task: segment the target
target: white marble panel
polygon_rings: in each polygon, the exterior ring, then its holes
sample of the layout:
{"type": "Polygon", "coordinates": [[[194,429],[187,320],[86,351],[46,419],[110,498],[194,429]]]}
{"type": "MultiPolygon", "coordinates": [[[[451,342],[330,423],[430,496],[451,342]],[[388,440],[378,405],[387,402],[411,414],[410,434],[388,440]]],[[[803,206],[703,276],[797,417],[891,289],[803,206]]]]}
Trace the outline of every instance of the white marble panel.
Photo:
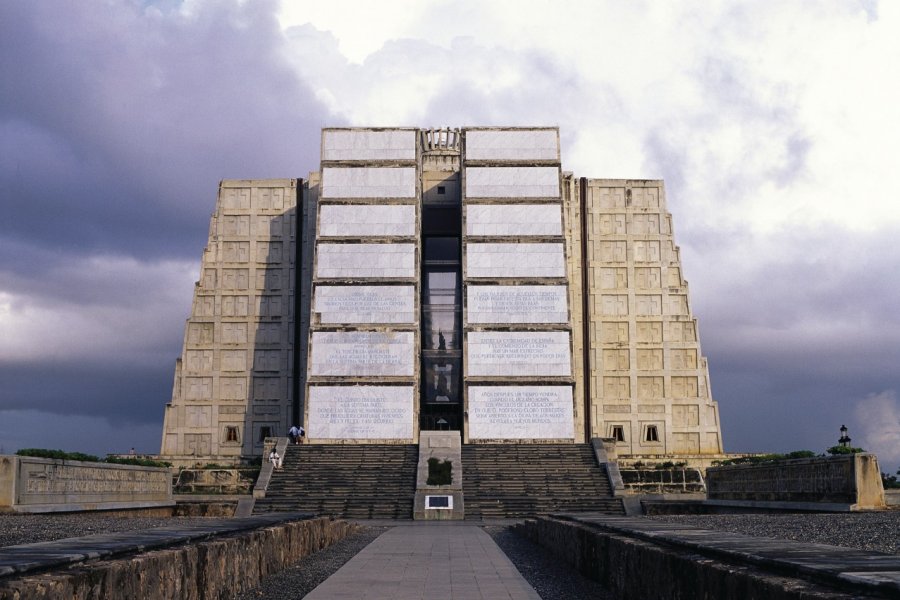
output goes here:
{"type": "Polygon", "coordinates": [[[466,130],[465,156],[466,160],[559,160],[558,134],[556,130],[507,130],[503,131],[489,130],[466,130]]]}
{"type": "Polygon", "coordinates": [[[311,341],[310,372],[311,376],[410,376],[414,375],[415,341],[413,332],[313,332],[311,341]]]}
{"type": "Polygon", "coordinates": [[[496,323],[568,323],[568,318],[566,285],[539,286],[535,285],[496,286],[470,285],[467,288],[467,324],[496,323]]]}
{"type": "Polygon", "coordinates": [[[562,213],[560,204],[532,204],[488,205],[468,204],[466,208],[466,230],[468,236],[483,236],[562,235],[562,213]]]}
{"type": "Polygon", "coordinates": [[[466,372],[467,376],[571,376],[571,353],[568,332],[468,332],[466,348],[467,355],[466,372]]]}
{"type": "Polygon", "coordinates": [[[320,285],[315,288],[314,306],[313,310],[318,313],[322,324],[359,323],[415,323],[415,299],[413,286],[326,286],[320,285]]]}
{"type": "Polygon", "coordinates": [[[477,277],[505,278],[528,277],[566,277],[563,243],[469,243],[465,246],[466,276],[470,278],[477,277]]]}
{"type": "Polygon", "coordinates": [[[319,208],[320,212],[318,233],[320,237],[332,237],[336,236],[351,237],[395,236],[414,236],[416,232],[416,207],[412,205],[334,205],[322,204],[319,208]]]}
{"type": "Polygon", "coordinates": [[[410,386],[310,386],[308,401],[308,436],[313,439],[411,439],[413,435],[414,407],[414,389],[410,386]]]}
{"type": "Polygon", "coordinates": [[[416,160],[416,130],[388,130],[378,131],[356,130],[325,130],[323,139],[322,160],[416,160]]]}
{"type": "Polygon", "coordinates": [[[324,167],[322,171],[322,198],[416,198],[416,167],[324,167]]]}
{"type": "Polygon", "coordinates": [[[559,169],[555,167],[466,167],[466,173],[465,194],[467,198],[519,198],[560,197],[559,178],[559,169]]]}
{"type": "Polygon", "coordinates": [[[568,386],[468,386],[468,392],[469,436],[473,439],[574,439],[574,422],[572,388],[568,386]]]}
{"type": "Polygon", "coordinates": [[[366,243],[352,244],[337,244],[319,243],[317,247],[317,255],[316,276],[320,278],[367,278],[416,277],[415,267],[416,249],[415,244],[370,244],[366,243]]]}

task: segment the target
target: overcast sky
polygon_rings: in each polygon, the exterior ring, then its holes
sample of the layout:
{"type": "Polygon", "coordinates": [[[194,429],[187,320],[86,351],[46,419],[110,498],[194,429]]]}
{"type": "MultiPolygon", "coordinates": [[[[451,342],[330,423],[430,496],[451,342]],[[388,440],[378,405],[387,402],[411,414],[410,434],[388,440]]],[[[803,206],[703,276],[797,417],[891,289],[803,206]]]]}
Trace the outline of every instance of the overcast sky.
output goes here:
{"type": "Polygon", "coordinates": [[[855,443],[878,453],[885,471],[900,467],[900,76],[900,3],[858,0],[712,2],[409,0],[301,2],[10,0],[0,3],[0,442],[3,452],[31,446],[95,452],[158,452],[162,422],[219,179],[302,177],[318,166],[319,128],[328,125],[559,125],[565,169],[587,177],[665,178],[669,206],[721,418],[726,451],[822,450],[834,444],[845,422],[855,443]]]}

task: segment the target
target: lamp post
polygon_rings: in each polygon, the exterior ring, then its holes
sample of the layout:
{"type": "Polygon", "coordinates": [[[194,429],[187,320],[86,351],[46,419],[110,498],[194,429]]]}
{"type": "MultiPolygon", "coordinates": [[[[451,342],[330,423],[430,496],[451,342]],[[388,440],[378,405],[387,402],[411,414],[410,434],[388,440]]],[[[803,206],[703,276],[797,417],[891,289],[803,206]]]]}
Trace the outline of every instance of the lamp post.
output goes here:
{"type": "Polygon", "coordinates": [[[850,448],[851,439],[848,435],[848,428],[843,424],[840,429],[841,436],[839,440],[839,445],[846,448],[850,448]]]}

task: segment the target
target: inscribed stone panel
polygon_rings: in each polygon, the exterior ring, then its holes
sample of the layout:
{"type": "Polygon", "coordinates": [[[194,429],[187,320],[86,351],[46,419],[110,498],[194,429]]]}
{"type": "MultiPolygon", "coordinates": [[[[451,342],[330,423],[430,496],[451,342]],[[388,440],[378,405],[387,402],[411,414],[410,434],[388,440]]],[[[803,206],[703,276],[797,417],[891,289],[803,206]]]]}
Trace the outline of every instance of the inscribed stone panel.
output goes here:
{"type": "Polygon", "coordinates": [[[269,210],[283,210],[286,204],[291,206],[291,202],[285,202],[285,188],[253,188],[253,205],[256,209],[269,210]]]}
{"type": "Polygon", "coordinates": [[[412,205],[334,205],[324,204],[319,206],[319,237],[369,237],[392,236],[414,236],[416,232],[416,207],[412,205]]]}
{"type": "Polygon", "coordinates": [[[467,243],[466,248],[466,277],[512,278],[517,277],[565,277],[566,273],[563,243],[467,243]]]}
{"type": "Polygon", "coordinates": [[[469,285],[467,289],[467,323],[567,323],[568,319],[566,286],[560,285],[537,286],[533,285],[505,286],[491,286],[469,285]]]}
{"type": "Polygon", "coordinates": [[[617,370],[622,371],[630,369],[629,352],[627,349],[603,349],[602,354],[603,369],[607,371],[613,371],[617,370]]]}
{"type": "Polygon", "coordinates": [[[284,398],[284,387],[280,377],[253,377],[253,396],[254,400],[276,400],[284,398]]]}
{"type": "Polygon", "coordinates": [[[637,208],[659,208],[659,192],[658,188],[631,188],[632,205],[637,208]]]}
{"type": "Polygon", "coordinates": [[[310,370],[311,376],[410,376],[414,374],[415,351],[414,332],[314,332],[312,336],[310,370]]]}
{"type": "Polygon", "coordinates": [[[671,369],[697,369],[697,353],[695,349],[671,349],[671,369]]]}
{"type": "Polygon", "coordinates": [[[249,273],[248,269],[222,269],[222,283],[221,288],[224,290],[244,290],[249,288],[249,273]]]}
{"type": "Polygon", "coordinates": [[[257,297],[257,303],[258,309],[257,314],[262,317],[273,317],[284,316],[284,307],[281,295],[262,295],[257,297]]]}
{"type": "Polygon", "coordinates": [[[700,449],[699,433],[693,432],[673,432],[672,436],[674,452],[679,453],[689,453],[687,454],[699,453],[700,449]]]}
{"type": "Polygon", "coordinates": [[[315,439],[410,439],[413,435],[414,407],[414,395],[412,386],[379,386],[362,385],[358,386],[309,386],[308,436],[315,439]]]}
{"type": "Polygon", "coordinates": [[[634,262],[660,262],[660,246],[659,241],[651,240],[634,240],[634,262]]]}
{"type": "Polygon", "coordinates": [[[469,332],[467,338],[467,376],[571,376],[571,354],[568,332],[469,332]]]}
{"type": "Polygon", "coordinates": [[[662,315],[662,296],[658,295],[635,295],[635,306],[637,315],[641,316],[658,315],[662,315]]]}
{"type": "Polygon", "coordinates": [[[602,267],[600,270],[600,285],[601,289],[627,289],[628,285],[627,272],[627,268],[623,267],[602,267]]]}
{"type": "Polygon", "coordinates": [[[637,351],[637,366],[638,370],[659,370],[663,368],[663,348],[639,348],[637,351]]]}
{"type": "Polygon", "coordinates": [[[231,209],[246,210],[250,208],[250,188],[223,188],[220,194],[220,203],[223,209],[231,209]]]}
{"type": "Polygon", "coordinates": [[[211,425],[212,415],[212,406],[196,405],[185,405],[185,416],[186,426],[191,428],[200,427],[208,427],[211,425]]]}
{"type": "Polygon", "coordinates": [[[186,400],[208,400],[212,398],[212,377],[193,377],[185,376],[183,384],[184,396],[186,400]]]}
{"type": "Polygon", "coordinates": [[[250,217],[246,215],[223,215],[221,218],[221,234],[228,236],[247,237],[249,234],[250,217]]]}
{"type": "Polygon", "coordinates": [[[619,316],[628,314],[628,295],[601,295],[601,314],[607,316],[619,316]]]}
{"type": "Polygon", "coordinates": [[[632,218],[632,224],[631,233],[636,234],[660,234],[660,221],[659,214],[635,214],[632,218]]]}
{"type": "Polygon", "coordinates": [[[574,426],[572,388],[568,386],[468,386],[469,437],[473,439],[572,439],[574,435],[574,426]]]}
{"type": "Polygon", "coordinates": [[[230,317],[247,316],[249,308],[249,296],[227,296],[223,295],[221,301],[221,308],[222,316],[230,317]]]}
{"type": "Polygon", "coordinates": [[[602,235],[624,235],[626,232],[626,218],[624,214],[615,214],[606,213],[599,215],[598,219],[599,225],[599,233],[602,235]]]}
{"type": "Polygon", "coordinates": [[[381,278],[396,277],[409,278],[416,277],[416,244],[373,244],[369,243],[349,244],[333,244],[319,243],[317,247],[317,278],[381,278]]]}
{"type": "Polygon", "coordinates": [[[253,369],[258,372],[267,371],[280,371],[282,366],[281,357],[281,352],[277,350],[254,350],[254,360],[253,369]]]}
{"type": "Polygon", "coordinates": [[[627,399],[631,397],[630,377],[625,377],[605,376],[603,379],[603,397],[610,399],[616,398],[621,399],[627,399]]]}
{"type": "Polygon", "coordinates": [[[214,323],[209,323],[196,322],[188,324],[188,343],[193,345],[208,344],[213,343],[214,337],[214,323]]]}
{"type": "Polygon", "coordinates": [[[340,323],[415,323],[415,290],[413,286],[334,286],[318,285],[315,290],[313,311],[319,315],[322,324],[340,323]]]}
{"type": "Polygon", "coordinates": [[[685,342],[692,342],[696,341],[696,336],[693,322],[676,321],[668,322],[668,331],[669,333],[666,341],[685,342]]]}
{"type": "Polygon", "coordinates": [[[466,226],[467,236],[555,236],[562,235],[562,212],[559,204],[537,204],[491,205],[469,204],[466,208],[466,226]]]}
{"type": "Polygon", "coordinates": [[[275,323],[257,323],[256,339],[256,343],[271,344],[282,343],[282,334],[286,332],[286,328],[287,326],[277,322],[275,323]]]}
{"type": "Polygon", "coordinates": [[[215,315],[215,296],[211,295],[204,296],[196,295],[194,301],[193,315],[197,317],[211,317],[215,315]]]}
{"type": "Polygon", "coordinates": [[[185,360],[184,364],[188,372],[205,372],[212,371],[213,363],[213,350],[185,350],[185,360]]]}
{"type": "Polygon", "coordinates": [[[248,262],[249,258],[249,242],[231,241],[226,241],[222,243],[223,257],[224,262],[248,262]]]}
{"type": "Polygon", "coordinates": [[[378,131],[356,130],[323,130],[322,161],[335,160],[358,161],[381,160],[416,160],[416,130],[384,130],[378,131]]]}
{"type": "Polygon", "coordinates": [[[205,268],[203,270],[200,285],[201,288],[205,290],[214,290],[216,287],[217,277],[217,273],[215,268],[205,268]]]}
{"type": "Polygon", "coordinates": [[[467,130],[465,134],[465,156],[467,160],[527,160],[531,161],[548,160],[559,161],[558,131],[554,130],[507,130],[503,131],[467,130]]]}
{"type": "Polygon", "coordinates": [[[664,377],[637,377],[638,398],[643,399],[661,398],[664,397],[664,377]]]}
{"type": "Polygon", "coordinates": [[[699,405],[682,405],[676,404],[672,406],[672,414],[673,426],[678,427],[694,427],[699,426],[699,405]]]}
{"type": "Polygon", "coordinates": [[[603,321],[600,326],[601,339],[602,343],[614,343],[629,342],[629,330],[627,322],[619,322],[603,321]]]}
{"type": "Polygon", "coordinates": [[[624,188],[599,188],[592,185],[590,189],[591,196],[591,200],[597,200],[597,204],[602,208],[625,208],[625,192],[624,188]]]}
{"type": "Polygon", "coordinates": [[[265,242],[259,241],[256,245],[256,261],[260,263],[278,263],[282,262],[283,252],[283,242],[279,241],[265,242]]]}
{"type": "Polygon", "coordinates": [[[627,243],[624,241],[601,241],[599,245],[599,257],[602,262],[626,262],[627,258],[627,243]]]}
{"type": "Polygon", "coordinates": [[[608,414],[623,414],[631,412],[631,406],[627,404],[604,404],[602,408],[603,408],[603,413],[608,414]]]}
{"type": "Polygon", "coordinates": [[[256,268],[256,289],[261,290],[281,290],[283,277],[281,267],[273,267],[271,268],[256,268]]]}
{"type": "Polygon", "coordinates": [[[698,397],[699,391],[698,378],[695,376],[671,376],[671,395],[676,398],[698,397]]]}
{"type": "Polygon", "coordinates": [[[665,414],[665,404],[639,404],[637,407],[637,412],[645,414],[665,414]]]}
{"type": "Polygon", "coordinates": [[[636,324],[637,336],[637,342],[661,343],[663,340],[662,332],[663,326],[662,322],[652,321],[654,322],[639,322],[636,324]]]}
{"type": "Polygon", "coordinates": [[[678,294],[670,294],[668,298],[669,310],[671,315],[688,315],[687,297],[686,295],[678,294]]]}
{"type": "Polygon", "coordinates": [[[639,289],[656,289],[661,287],[661,269],[658,267],[635,267],[635,277],[636,287],[639,289]]]}
{"type": "Polygon", "coordinates": [[[417,174],[415,167],[347,167],[324,167],[322,171],[322,198],[415,198],[417,174]]]}
{"type": "Polygon", "coordinates": [[[681,272],[680,268],[676,267],[667,267],[667,287],[680,287],[682,284],[681,276],[681,272]]]}
{"type": "Polygon", "coordinates": [[[223,350],[221,353],[221,371],[245,371],[247,368],[247,354],[246,350],[223,350]]]}
{"type": "Polygon", "coordinates": [[[467,198],[523,198],[560,197],[559,174],[559,167],[466,167],[465,194],[467,198]]]}
{"type": "Polygon", "coordinates": [[[223,377],[219,378],[220,395],[223,400],[246,400],[248,396],[247,391],[247,380],[243,377],[223,377]]]}

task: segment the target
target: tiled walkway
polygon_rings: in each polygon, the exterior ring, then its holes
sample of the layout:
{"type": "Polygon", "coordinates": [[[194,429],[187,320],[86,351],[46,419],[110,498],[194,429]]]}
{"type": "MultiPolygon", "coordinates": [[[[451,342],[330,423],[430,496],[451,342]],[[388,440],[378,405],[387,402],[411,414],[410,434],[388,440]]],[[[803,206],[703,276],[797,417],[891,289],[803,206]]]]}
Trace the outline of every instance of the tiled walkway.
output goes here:
{"type": "Polygon", "coordinates": [[[476,526],[460,524],[417,524],[413,526],[400,526],[389,529],[306,597],[310,600],[375,599],[409,600],[432,599],[539,599],[538,594],[524,579],[488,534],[476,526]]]}

